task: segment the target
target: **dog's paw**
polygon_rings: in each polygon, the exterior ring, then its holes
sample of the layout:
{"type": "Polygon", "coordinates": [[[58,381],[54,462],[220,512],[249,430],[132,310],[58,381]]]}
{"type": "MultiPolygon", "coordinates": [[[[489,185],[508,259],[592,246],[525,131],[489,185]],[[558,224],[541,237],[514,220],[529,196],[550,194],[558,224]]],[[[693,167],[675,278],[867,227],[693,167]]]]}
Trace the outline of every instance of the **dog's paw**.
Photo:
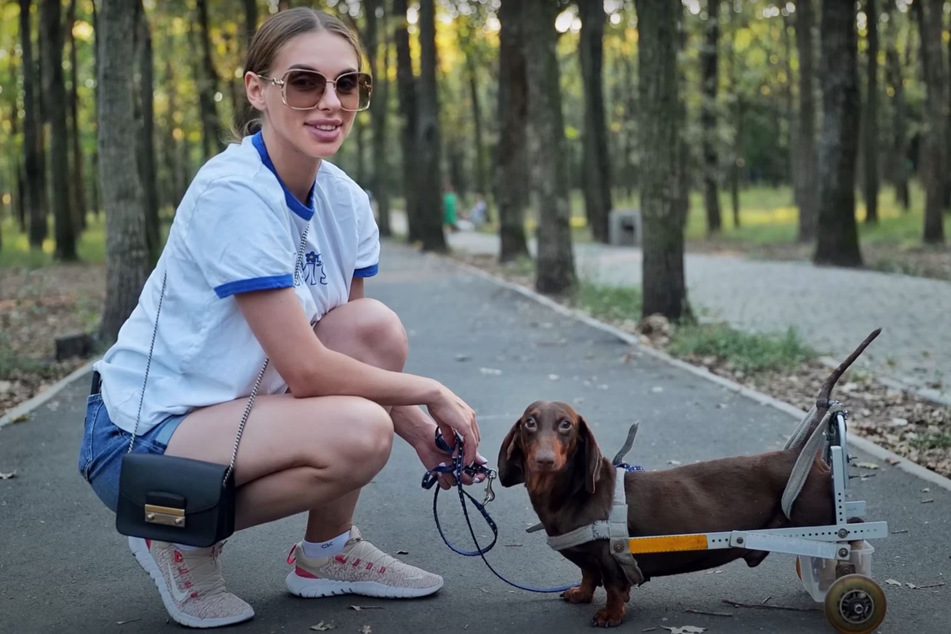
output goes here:
{"type": "Polygon", "coordinates": [[[625,612],[623,607],[619,610],[613,610],[606,607],[597,612],[592,622],[596,627],[615,627],[621,624],[624,618],[625,612]]]}
{"type": "Polygon", "coordinates": [[[567,603],[591,603],[593,598],[593,593],[585,591],[582,587],[575,587],[567,590],[562,593],[561,596],[567,603]]]}

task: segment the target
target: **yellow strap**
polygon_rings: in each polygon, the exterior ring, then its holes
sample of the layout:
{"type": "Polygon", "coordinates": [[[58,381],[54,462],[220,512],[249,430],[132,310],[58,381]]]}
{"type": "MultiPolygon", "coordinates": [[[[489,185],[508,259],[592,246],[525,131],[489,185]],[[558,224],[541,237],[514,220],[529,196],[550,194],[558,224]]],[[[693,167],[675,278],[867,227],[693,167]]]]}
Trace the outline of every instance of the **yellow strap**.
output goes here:
{"type": "Polygon", "coordinates": [[[642,537],[629,539],[629,549],[632,554],[674,552],[679,551],[708,550],[708,541],[706,535],[700,534],[698,535],[672,536],[642,537]]]}

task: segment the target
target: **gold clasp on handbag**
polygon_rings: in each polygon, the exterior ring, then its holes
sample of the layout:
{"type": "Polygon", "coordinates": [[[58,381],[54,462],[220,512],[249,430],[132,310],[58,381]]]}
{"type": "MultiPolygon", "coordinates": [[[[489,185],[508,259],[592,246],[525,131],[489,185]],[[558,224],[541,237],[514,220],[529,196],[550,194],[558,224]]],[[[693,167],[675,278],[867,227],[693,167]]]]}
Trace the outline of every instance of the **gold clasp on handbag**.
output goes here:
{"type": "Polygon", "coordinates": [[[166,525],[179,528],[185,528],[185,513],[184,509],[149,504],[146,504],[144,509],[145,517],[145,521],[149,523],[166,525]]]}

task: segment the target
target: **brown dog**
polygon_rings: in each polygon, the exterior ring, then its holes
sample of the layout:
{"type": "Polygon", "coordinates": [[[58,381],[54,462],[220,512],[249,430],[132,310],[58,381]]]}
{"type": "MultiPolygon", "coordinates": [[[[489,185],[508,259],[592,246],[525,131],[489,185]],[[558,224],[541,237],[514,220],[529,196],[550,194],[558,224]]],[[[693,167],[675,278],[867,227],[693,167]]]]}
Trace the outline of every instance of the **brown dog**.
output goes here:
{"type": "MultiPolygon", "coordinates": [[[[763,454],[713,460],[662,471],[625,473],[624,486],[628,504],[628,530],[631,537],[824,525],[835,523],[830,468],[817,456],[788,519],[781,510],[781,498],[793,466],[806,439],[829,408],[832,388],[843,373],[881,330],[876,330],[826,379],[817,399],[817,415],[808,433],[792,448],[763,454]]],[[[556,402],[531,403],[503,441],[498,460],[500,484],[508,487],[524,482],[536,513],[549,536],[561,535],[608,517],[613,501],[616,470],[602,454],[584,419],[567,404],[556,402]]],[[[598,611],[592,623],[598,626],[617,626],[623,621],[632,583],[611,554],[607,539],[598,539],[560,551],[583,571],[581,584],[561,595],[570,603],[591,603],[596,586],[603,585],[607,593],[607,605],[598,611]]],[[[733,548],[719,550],[640,554],[635,558],[645,581],[655,576],[678,574],[712,568],[742,557],[750,567],[758,565],[769,553],[733,548]]]]}

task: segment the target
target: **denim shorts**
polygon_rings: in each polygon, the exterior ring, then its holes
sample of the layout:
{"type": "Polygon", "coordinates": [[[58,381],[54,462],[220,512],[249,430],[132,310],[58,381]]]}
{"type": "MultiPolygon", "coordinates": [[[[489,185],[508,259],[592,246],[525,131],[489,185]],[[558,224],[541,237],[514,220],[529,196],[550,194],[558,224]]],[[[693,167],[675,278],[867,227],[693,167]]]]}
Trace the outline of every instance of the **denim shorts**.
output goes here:
{"type": "MultiPolygon", "coordinates": [[[[101,392],[88,396],[83,438],[80,447],[78,466],[79,472],[91,485],[94,491],[106,506],[115,511],[117,506],[121,458],[128,450],[131,434],[115,425],[111,420],[102,399],[101,392]]],[[[174,431],[186,415],[174,415],[168,417],[146,433],[137,436],[134,443],[133,453],[163,454],[174,431]]]]}

